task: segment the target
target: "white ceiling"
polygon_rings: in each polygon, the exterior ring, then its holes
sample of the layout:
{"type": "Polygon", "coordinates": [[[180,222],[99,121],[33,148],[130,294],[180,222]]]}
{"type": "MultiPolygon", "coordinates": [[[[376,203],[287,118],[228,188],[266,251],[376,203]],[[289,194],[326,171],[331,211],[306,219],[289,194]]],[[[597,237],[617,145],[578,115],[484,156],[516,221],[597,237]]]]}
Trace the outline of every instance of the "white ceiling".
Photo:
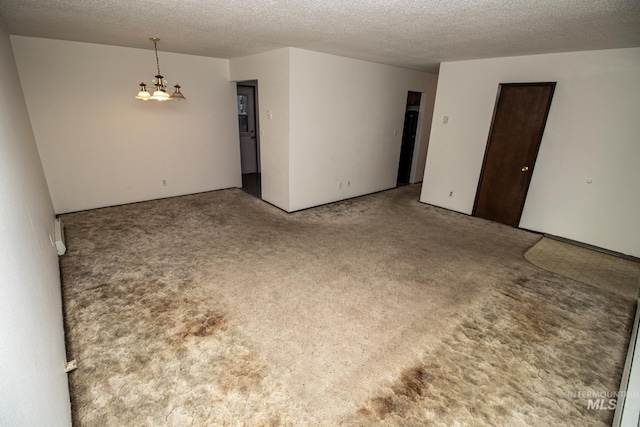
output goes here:
{"type": "Polygon", "coordinates": [[[0,15],[11,34],[153,49],[148,37],[160,37],[159,50],[223,58],[232,58],[289,46],[329,53],[423,71],[436,72],[440,62],[481,58],[640,46],[640,0],[351,0],[242,0],[0,0],[0,15]]]}

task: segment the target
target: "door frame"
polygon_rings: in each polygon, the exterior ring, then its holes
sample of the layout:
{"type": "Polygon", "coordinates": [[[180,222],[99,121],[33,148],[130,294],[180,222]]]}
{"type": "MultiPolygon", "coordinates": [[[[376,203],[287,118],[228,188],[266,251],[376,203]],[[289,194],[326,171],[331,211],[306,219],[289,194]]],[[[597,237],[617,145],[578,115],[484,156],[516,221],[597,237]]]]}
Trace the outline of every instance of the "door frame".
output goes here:
{"type": "Polygon", "coordinates": [[[551,86],[551,93],[545,109],[545,117],[538,135],[537,136],[538,145],[535,154],[534,161],[529,168],[529,178],[526,184],[525,191],[525,195],[519,208],[516,229],[521,219],[524,207],[528,194],[529,189],[543,136],[550,110],[557,82],[521,82],[519,83],[499,83],[498,89],[494,105],[489,132],[488,136],[480,175],[478,180],[472,213],[472,216],[476,216],[477,207],[480,194],[480,190],[485,172],[485,167],[487,162],[494,129],[494,125],[501,94],[503,87],[534,86],[551,86]]]}
{"type": "MultiPolygon", "coordinates": [[[[250,137],[255,141],[256,159],[256,173],[261,174],[260,137],[259,121],[258,100],[258,86],[257,81],[253,80],[251,81],[236,81],[236,93],[238,93],[238,89],[242,87],[245,88],[250,88],[252,92],[253,103],[252,107],[253,111],[253,135],[250,137]]],[[[239,134],[240,141],[239,142],[241,145],[242,134],[239,134]]]]}
{"type": "Polygon", "coordinates": [[[416,142],[418,130],[418,124],[420,117],[420,113],[418,109],[410,109],[406,108],[404,121],[401,142],[400,156],[399,160],[397,177],[396,182],[396,186],[410,184],[411,182],[412,174],[414,163],[414,157],[416,149],[416,142]],[[412,127],[407,121],[408,115],[411,113],[415,113],[415,131],[412,127]],[[406,181],[400,182],[401,172],[406,172],[406,181]],[[408,158],[408,162],[403,162],[403,152],[405,156],[404,159],[408,158]],[[413,130],[413,138],[409,133],[413,130]],[[402,167],[406,165],[406,169],[402,167]]]}

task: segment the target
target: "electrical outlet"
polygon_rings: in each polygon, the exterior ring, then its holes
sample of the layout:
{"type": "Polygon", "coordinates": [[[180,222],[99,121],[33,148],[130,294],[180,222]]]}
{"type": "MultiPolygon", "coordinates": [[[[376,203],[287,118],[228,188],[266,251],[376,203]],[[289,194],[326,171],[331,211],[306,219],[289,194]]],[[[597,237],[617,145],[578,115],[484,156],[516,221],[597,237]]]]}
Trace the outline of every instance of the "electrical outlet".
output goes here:
{"type": "Polygon", "coordinates": [[[449,193],[449,197],[452,198],[453,196],[453,191],[450,191],[449,193]]]}
{"type": "Polygon", "coordinates": [[[162,186],[165,187],[167,186],[167,182],[164,178],[162,181],[162,186]]]}
{"type": "Polygon", "coordinates": [[[350,187],[350,179],[347,183],[347,187],[350,187]]]}

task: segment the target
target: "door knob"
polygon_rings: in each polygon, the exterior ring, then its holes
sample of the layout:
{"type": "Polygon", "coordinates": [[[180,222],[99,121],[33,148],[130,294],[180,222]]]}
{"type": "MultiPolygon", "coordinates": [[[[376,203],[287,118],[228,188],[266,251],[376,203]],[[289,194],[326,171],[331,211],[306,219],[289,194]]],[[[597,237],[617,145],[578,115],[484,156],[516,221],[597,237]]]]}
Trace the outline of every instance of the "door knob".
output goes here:
{"type": "Polygon", "coordinates": [[[527,166],[523,166],[521,169],[522,172],[525,172],[529,170],[529,167],[527,166]]]}

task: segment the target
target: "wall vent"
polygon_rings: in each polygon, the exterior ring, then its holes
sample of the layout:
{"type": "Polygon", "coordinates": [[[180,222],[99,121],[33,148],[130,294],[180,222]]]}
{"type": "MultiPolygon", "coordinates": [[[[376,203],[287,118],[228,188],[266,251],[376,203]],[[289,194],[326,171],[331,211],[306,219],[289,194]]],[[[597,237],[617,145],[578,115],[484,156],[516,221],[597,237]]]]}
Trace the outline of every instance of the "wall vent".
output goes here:
{"type": "Polygon", "coordinates": [[[56,218],[54,222],[54,244],[57,250],[59,256],[64,255],[66,251],[66,248],[64,232],[64,225],[60,219],[56,218]]]}

